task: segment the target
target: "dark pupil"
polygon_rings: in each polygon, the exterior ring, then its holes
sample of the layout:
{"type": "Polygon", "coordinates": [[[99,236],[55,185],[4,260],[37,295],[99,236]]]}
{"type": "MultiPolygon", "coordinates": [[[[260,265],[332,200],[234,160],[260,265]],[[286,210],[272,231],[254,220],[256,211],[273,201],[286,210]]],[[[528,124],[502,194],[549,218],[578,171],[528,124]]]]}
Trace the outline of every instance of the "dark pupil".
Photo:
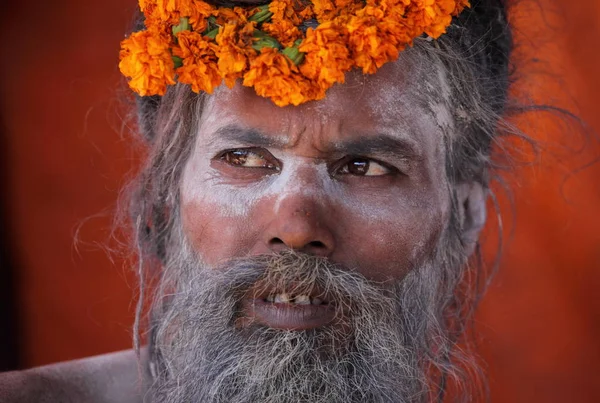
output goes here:
{"type": "Polygon", "coordinates": [[[368,172],[369,168],[369,161],[364,159],[356,159],[351,161],[350,161],[348,165],[348,170],[350,174],[357,175],[364,175],[368,172]]]}
{"type": "Polygon", "coordinates": [[[240,150],[236,151],[232,151],[226,154],[226,159],[228,163],[236,165],[242,165],[246,162],[247,158],[247,152],[240,150]]]}

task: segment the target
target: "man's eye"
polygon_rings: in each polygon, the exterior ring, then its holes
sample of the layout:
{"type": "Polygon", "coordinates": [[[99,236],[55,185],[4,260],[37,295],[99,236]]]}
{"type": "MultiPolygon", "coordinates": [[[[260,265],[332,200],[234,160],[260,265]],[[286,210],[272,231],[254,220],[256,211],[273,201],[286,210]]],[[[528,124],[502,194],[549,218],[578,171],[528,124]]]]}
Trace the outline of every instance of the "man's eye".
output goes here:
{"type": "Polygon", "coordinates": [[[393,171],[382,164],[370,159],[364,158],[353,158],[345,163],[341,168],[339,172],[341,174],[360,176],[381,176],[389,174],[393,171]]]}
{"type": "Polygon", "coordinates": [[[220,159],[233,166],[248,168],[258,168],[277,169],[277,165],[269,158],[264,156],[263,154],[256,150],[248,149],[237,149],[235,150],[231,150],[224,153],[220,156],[220,159]]]}

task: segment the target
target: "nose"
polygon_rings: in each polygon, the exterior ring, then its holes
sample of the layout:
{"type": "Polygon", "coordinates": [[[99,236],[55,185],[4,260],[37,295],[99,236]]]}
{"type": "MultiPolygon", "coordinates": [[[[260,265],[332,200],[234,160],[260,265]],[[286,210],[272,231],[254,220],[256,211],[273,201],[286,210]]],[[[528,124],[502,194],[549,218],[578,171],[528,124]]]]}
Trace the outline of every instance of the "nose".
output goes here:
{"type": "Polygon", "coordinates": [[[326,257],[330,256],[334,249],[334,238],[331,229],[325,220],[326,207],[314,201],[307,200],[301,196],[296,197],[289,197],[281,202],[267,233],[267,242],[270,250],[277,252],[287,249],[292,249],[301,252],[318,256],[326,257]]]}

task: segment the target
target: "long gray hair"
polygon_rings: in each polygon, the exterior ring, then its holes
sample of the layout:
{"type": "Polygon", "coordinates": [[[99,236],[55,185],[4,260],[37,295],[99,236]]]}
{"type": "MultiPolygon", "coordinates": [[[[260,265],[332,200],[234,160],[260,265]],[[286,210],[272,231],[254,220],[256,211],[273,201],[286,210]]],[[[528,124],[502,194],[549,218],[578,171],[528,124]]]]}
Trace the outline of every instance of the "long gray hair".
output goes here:
{"type": "MultiPolygon", "coordinates": [[[[452,101],[450,108],[458,135],[446,139],[446,170],[450,185],[473,180],[488,188],[489,174],[494,164],[491,153],[492,147],[503,135],[515,133],[502,117],[511,110],[508,95],[511,70],[509,60],[512,47],[511,31],[506,17],[507,9],[504,0],[471,0],[472,6],[455,19],[447,34],[435,41],[420,39],[409,50],[425,69],[432,65],[444,67],[452,101]]],[[[179,230],[179,190],[183,168],[193,147],[198,122],[204,106],[205,96],[193,94],[187,87],[179,85],[171,88],[164,97],[142,97],[137,100],[139,130],[148,148],[147,162],[131,188],[129,209],[139,256],[139,270],[141,293],[136,322],[135,343],[139,347],[145,301],[155,301],[163,296],[145,292],[153,284],[164,291],[165,266],[169,260],[169,250],[173,245],[181,244],[179,230]]],[[[436,309],[434,316],[438,324],[436,331],[423,334],[423,354],[432,357],[429,395],[443,400],[448,381],[455,396],[463,395],[464,400],[478,400],[472,395],[482,387],[481,372],[472,358],[469,338],[465,336],[477,300],[487,280],[480,264],[466,264],[458,251],[440,275],[435,297],[436,309]]],[[[454,211],[448,224],[446,236],[458,242],[462,238],[455,197],[452,186],[449,190],[454,201],[454,211]]],[[[157,331],[156,327],[150,326],[150,332],[157,331]]]]}

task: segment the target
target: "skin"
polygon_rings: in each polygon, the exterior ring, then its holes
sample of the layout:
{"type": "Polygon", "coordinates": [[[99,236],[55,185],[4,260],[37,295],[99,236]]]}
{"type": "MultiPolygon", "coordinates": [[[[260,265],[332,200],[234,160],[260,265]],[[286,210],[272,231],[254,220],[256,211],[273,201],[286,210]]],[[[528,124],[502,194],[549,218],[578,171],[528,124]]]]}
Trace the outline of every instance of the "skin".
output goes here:
{"type": "MultiPolygon", "coordinates": [[[[78,403],[82,402],[91,403],[142,403],[140,375],[136,354],[132,351],[114,353],[36,368],[25,371],[4,373],[0,375],[0,401],[4,403],[78,403]]],[[[147,351],[142,350],[141,355],[143,360],[147,351]]]]}
{"type": "Polygon", "coordinates": [[[376,281],[398,280],[429,255],[448,219],[450,208],[449,188],[444,167],[444,138],[448,133],[437,117],[418,105],[414,78],[401,63],[386,65],[373,77],[356,73],[349,76],[346,84],[332,88],[326,99],[296,107],[279,108],[269,100],[256,96],[252,90],[238,85],[232,90],[219,91],[209,99],[199,126],[196,145],[185,168],[181,191],[181,211],[185,234],[208,266],[217,268],[233,258],[263,254],[288,248],[327,257],[376,281]],[[245,154],[251,152],[244,161],[236,156],[245,154]]]}
{"type": "MultiPolygon", "coordinates": [[[[245,88],[219,89],[208,101],[199,125],[197,142],[185,167],[181,190],[181,210],[183,229],[192,245],[209,266],[218,268],[232,258],[269,253],[289,248],[326,257],[377,281],[399,279],[431,254],[449,217],[451,187],[446,177],[444,158],[444,137],[459,135],[453,132],[444,92],[443,77],[433,73],[428,83],[415,76],[406,64],[398,62],[385,66],[374,75],[349,74],[346,84],[331,88],[326,99],[296,107],[279,108],[245,88]],[[241,160],[230,151],[249,148],[256,154],[241,160]],[[357,174],[367,160],[370,164],[367,175],[357,174]],[[424,105],[417,94],[424,93],[430,103],[424,105]],[[431,88],[440,88],[440,94],[429,93],[431,88]],[[439,103],[431,104],[431,99],[442,99],[439,103]],[[359,171],[348,169],[350,164],[359,171]]],[[[138,364],[135,354],[130,351],[0,375],[0,400],[8,402],[54,401],[121,402],[141,402],[138,364]]],[[[472,249],[485,222],[485,192],[479,183],[469,182],[455,185],[463,238],[468,250],[472,249]]]]}

